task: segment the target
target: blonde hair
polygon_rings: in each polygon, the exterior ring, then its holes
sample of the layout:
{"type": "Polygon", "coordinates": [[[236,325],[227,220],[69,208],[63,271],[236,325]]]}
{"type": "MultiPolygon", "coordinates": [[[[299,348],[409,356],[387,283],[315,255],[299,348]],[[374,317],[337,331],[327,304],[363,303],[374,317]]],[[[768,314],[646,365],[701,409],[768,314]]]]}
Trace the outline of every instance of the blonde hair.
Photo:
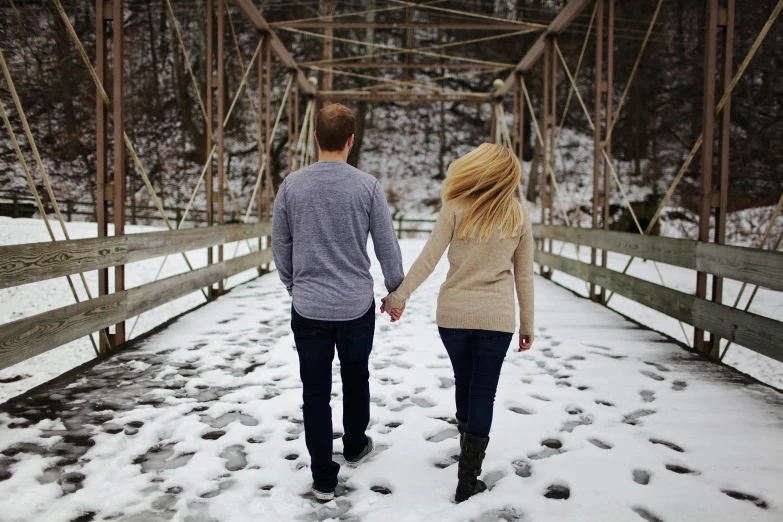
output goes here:
{"type": "Polygon", "coordinates": [[[500,239],[518,234],[523,224],[523,210],[520,202],[515,199],[514,193],[521,180],[521,165],[514,153],[506,147],[488,143],[483,143],[476,149],[456,160],[449,167],[447,177],[443,185],[442,198],[444,203],[452,200],[470,202],[471,206],[457,231],[457,237],[466,241],[473,240],[480,242],[488,241],[494,232],[498,232],[500,239]]]}

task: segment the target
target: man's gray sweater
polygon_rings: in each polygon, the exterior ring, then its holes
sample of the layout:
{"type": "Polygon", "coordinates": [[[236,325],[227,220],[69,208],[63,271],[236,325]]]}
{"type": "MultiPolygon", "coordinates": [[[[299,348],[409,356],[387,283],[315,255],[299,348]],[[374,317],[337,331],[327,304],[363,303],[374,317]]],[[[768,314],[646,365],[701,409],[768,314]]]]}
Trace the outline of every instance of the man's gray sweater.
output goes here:
{"type": "Polygon", "coordinates": [[[380,263],[388,292],[395,291],[404,279],[401,254],[383,190],[377,179],[343,162],[337,161],[321,161],[289,175],[280,186],[274,205],[272,246],[275,264],[280,278],[292,296],[294,307],[301,316],[315,320],[344,321],[360,318],[373,304],[373,279],[369,271],[371,263],[367,251],[368,234],[372,235],[375,254],[380,263]]]}

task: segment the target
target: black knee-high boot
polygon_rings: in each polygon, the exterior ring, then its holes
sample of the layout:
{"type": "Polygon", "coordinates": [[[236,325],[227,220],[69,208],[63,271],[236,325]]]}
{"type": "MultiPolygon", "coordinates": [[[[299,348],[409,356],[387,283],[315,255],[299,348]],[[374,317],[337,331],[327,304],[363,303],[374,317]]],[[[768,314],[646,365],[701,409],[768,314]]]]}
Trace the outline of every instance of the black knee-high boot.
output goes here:
{"type": "Polygon", "coordinates": [[[466,422],[461,421],[455,414],[455,417],[459,434],[460,444],[460,449],[463,445],[464,441],[464,437],[466,430],[466,422]]]}
{"type": "Polygon", "coordinates": [[[485,452],[490,438],[479,437],[465,433],[463,442],[461,446],[461,452],[458,467],[458,484],[455,497],[456,502],[462,502],[474,495],[487,489],[486,483],[477,479],[481,472],[481,467],[485,456],[485,452]]]}

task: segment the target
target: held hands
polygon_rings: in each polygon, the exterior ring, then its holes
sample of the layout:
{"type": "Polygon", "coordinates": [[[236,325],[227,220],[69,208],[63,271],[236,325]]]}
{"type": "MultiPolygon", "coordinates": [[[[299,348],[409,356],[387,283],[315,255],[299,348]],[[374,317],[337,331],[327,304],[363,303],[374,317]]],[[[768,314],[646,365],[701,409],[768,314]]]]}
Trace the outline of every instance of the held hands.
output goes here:
{"type": "Polygon", "coordinates": [[[531,348],[534,341],[534,336],[532,335],[519,336],[519,347],[518,351],[520,352],[529,350],[531,348]]]}
{"type": "Polygon", "coordinates": [[[398,309],[394,308],[389,308],[386,303],[390,296],[387,296],[381,299],[382,304],[380,309],[381,313],[388,313],[391,318],[391,322],[395,322],[400,319],[405,309],[404,304],[403,307],[398,309]]]}

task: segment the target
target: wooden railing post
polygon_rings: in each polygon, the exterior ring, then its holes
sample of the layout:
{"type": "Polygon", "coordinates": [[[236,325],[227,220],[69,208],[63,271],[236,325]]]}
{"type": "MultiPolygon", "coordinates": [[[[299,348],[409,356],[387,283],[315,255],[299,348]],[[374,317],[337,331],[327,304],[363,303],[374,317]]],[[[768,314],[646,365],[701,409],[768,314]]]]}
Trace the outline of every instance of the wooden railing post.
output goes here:
{"type": "Polygon", "coordinates": [[[398,240],[402,239],[403,220],[404,216],[400,215],[398,218],[398,240]]]}
{"type": "Polygon", "coordinates": [[[19,205],[18,196],[14,194],[12,197],[13,207],[13,209],[12,214],[14,218],[19,218],[21,214],[20,211],[19,205]]]}
{"type": "MultiPolygon", "coordinates": [[[[225,36],[225,1],[218,0],[217,19],[217,77],[218,81],[217,100],[217,141],[218,183],[217,192],[217,223],[220,225],[224,224],[224,203],[225,197],[224,193],[225,181],[225,149],[224,145],[225,131],[224,119],[225,115],[225,101],[226,97],[225,78],[224,44],[225,36]]],[[[217,260],[220,264],[224,258],[224,249],[221,244],[217,249],[217,260]]],[[[224,291],[224,280],[218,281],[217,293],[221,295],[224,291]]]]}

